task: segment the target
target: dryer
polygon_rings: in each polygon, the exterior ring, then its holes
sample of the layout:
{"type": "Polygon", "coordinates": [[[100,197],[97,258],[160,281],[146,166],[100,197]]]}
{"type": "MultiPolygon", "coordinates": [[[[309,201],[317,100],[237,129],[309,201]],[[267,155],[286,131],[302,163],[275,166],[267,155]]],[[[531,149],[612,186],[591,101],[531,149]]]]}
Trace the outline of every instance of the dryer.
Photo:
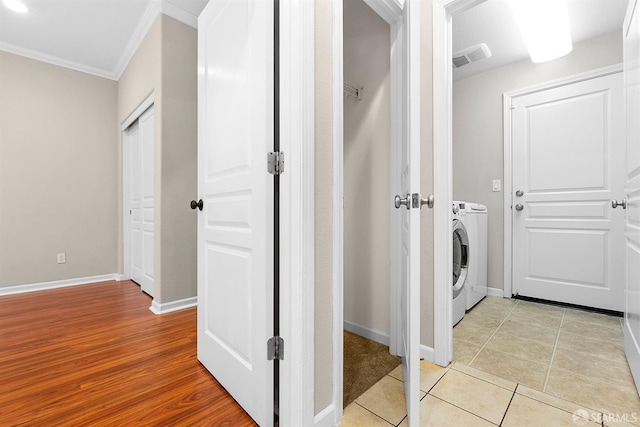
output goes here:
{"type": "Polygon", "coordinates": [[[466,283],[466,310],[470,309],[487,295],[487,276],[488,230],[488,211],[486,206],[477,203],[467,202],[465,205],[465,223],[467,230],[469,245],[468,275],[466,283]]]}
{"type": "Polygon", "coordinates": [[[452,235],[453,241],[453,264],[452,266],[453,280],[452,294],[453,298],[453,310],[452,317],[454,326],[463,318],[466,310],[467,297],[466,292],[466,284],[468,276],[469,246],[469,239],[465,222],[466,215],[465,202],[454,201],[452,205],[453,213],[452,235]]]}

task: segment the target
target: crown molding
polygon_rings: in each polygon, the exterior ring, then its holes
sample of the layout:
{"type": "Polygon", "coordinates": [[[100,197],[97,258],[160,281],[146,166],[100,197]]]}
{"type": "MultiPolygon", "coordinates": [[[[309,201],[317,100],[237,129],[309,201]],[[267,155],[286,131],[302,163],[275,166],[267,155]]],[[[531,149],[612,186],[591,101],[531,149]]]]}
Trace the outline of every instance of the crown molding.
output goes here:
{"type": "Polygon", "coordinates": [[[112,72],[113,80],[119,80],[126,69],[129,63],[135,54],[155,21],[157,16],[161,13],[163,8],[161,0],[151,0],[147,6],[133,34],[123,52],[116,66],[112,72]]]}
{"type": "Polygon", "coordinates": [[[198,17],[193,15],[189,12],[185,10],[173,3],[166,0],[162,0],[162,12],[163,14],[175,19],[182,23],[191,27],[197,29],[198,23],[198,17]]]}
{"type": "Polygon", "coordinates": [[[49,55],[36,51],[4,42],[0,42],[0,51],[4,51],[13,54],[29,58],[35,60],[89,74],[108,79],[115,80],[114,75],[107,71],[76,62],[63,59],[55,56],[49,55]]]}
{"type": "Polygon", "coordinates": [[[64,59],[4,42],[0,42],[0,51],[3,51],[36,60],[81,72],[112,80],[118,81],[122,75],[160,13],[167,15],[190,27],[197,28],[198,17],[193,15],[187,11],[172,3],[166,0],[150,0],[136,28],[123,51],[116,65],[113,70],[106,70],[89,66],[84,64],[64,59]]]}

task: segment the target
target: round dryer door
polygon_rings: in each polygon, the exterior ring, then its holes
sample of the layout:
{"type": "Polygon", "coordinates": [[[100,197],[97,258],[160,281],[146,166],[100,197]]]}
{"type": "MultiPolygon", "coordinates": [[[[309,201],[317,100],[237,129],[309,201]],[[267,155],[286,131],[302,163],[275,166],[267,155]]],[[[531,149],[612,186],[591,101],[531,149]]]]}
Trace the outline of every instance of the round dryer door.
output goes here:
{"type": "Polygon", "coordinates": [[[464,225],[460,220],[454,219],[453,224],[453,298],[456,298],[462,290],[467,278],[468,258],[469,251],[468,246],[469,243],[466,229],[464,225]]]}

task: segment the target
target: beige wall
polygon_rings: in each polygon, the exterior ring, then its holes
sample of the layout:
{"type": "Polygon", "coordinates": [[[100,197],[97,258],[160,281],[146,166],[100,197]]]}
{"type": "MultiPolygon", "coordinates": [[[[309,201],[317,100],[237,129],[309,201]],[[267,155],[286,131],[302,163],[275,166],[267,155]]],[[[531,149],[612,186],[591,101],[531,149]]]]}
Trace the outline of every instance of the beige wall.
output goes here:
{"type": "Polygon", "coordinates": [[[454,199],[481,203],[488,206],[489,220],[488,286],[503,290],[503,197],[508,189],[498,192],[491,192],[492,179],[500,179],[504,184],[503,169],[503,122],[502,95],[506,92],[622,62],[622,37],[619,31],[576,44],[569,55],[548,63],[534,64],[528,59],[454,82],[453,93],[453,191],[454,199]]]}
{"type": "Polygon", "coordinates": [[[197,292],[197,272],[196,221],[198,213],[190,209],[189,202],[197,196],[197,30],[163,15],[162,40],[162,100],[161,197],[162,234],[160,244],[162,248],[161,258],[162,278],[162,302],[173,301],[195,296],[197,292]]]}
{"type": "Polygon", "coordinates": [[[389,331],[390,258],[389,247],[390,193],[390,26],[361,0],[347,0],[344,4],[344,82],[356,87],[364,87],[364,97],[360,100],[348,95],[344,100],[344,321],[388,335],[389,331]]]}
{"type": "Polygon", "coordinates": [[[123,175],[122,162],[122,140],[121,125],[135,110],[139,105],[153,93],[155,97],[154,114],[155,119],[154,172],[155,181],[154,186],[155,205],[154,212],[154,298],[161,298],[161,291],[162,275],[160,258],[161,252],[160,239],[162,228],[160,202],[162,197],[160,181],[162,130],[162,110],[161,59],[162,15],[159,15],[128,65],[117,84],[118,92],[118,123],[116,131],[118,136],[118,217],[118,273],[124,273],[124,256],[122,202],[123,175]]]}
{"type": "MultiPolygon", "coordinates": [[[[196,296],[196,216],[189,206],[189,201],[197,196],[196,172],[197,129],[197,31],[160,13],[118,83],[118,121],[119,127],[150,94],[154,92],[155,108],[155,196],[154,289],[154,300],[163,303],[196,296]]],[[[121,207],[122,189],[122,143],[118,142],[119,200],[121,207]]],[[[122,216],[119,213],[119,272],[123,271],[122,216]]]]}
{"type": "Polygon", "coordinates": [[[93,276],[116,273],[117,267],[117,197],[116,104],[116,82],[0,51],[0,287],[93,276]],[[56,253],[66,252],[67,264],[57,264],[56,253]]]}
{"type": "Polygon", "coordinates": [[[315,388],[314,398],[316,414],[333,402],[333,294],[332,290],[333,282],[333,222],[332,218],[333,202],[333,151],[332,147],[333,141],[333,59],[333,16],[332,1],[316,0],[314,13],[315,43],[315,216],[315,322],[314,326],[315,342],[314,356],[315,388]]]}

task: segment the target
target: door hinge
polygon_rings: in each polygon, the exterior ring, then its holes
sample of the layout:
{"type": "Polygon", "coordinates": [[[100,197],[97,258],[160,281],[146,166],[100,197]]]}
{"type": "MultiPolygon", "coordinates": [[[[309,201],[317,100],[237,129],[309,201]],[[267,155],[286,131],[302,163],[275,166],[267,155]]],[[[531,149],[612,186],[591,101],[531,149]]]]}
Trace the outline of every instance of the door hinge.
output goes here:
{"type": "Polygon", "coordinates": [[[274,175],[281,175],[284,171],[284,152],[268,152],[268,173],[274,175]]]}
{"type": "Polygon", "coordinates": [[[273,360],[275,359],[280,360],[284,360],[284,338],[276,336],[269,339],[267,344],[268,346],[268,360],[273,360]]]}

